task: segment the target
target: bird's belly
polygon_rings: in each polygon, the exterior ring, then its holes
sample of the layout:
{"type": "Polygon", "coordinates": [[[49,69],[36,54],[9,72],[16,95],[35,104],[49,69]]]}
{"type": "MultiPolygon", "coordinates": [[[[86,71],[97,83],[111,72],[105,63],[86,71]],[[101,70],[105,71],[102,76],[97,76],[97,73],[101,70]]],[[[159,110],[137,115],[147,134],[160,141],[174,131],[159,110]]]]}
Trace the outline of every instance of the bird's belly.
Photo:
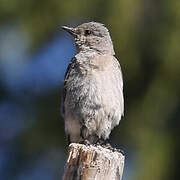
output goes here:
{"type": "Polygon", "coordinates": [[[70,119],[75,119],[78,125],[80,124],[80,126],[84,125],[87,127],[89,135],[96,133],[95,134],[99,137],[103,137],[101,138],[107,139],[113,127],[118,124],[121,118],[121,112],[119,111],[120,105],[120,94],[118,86],[116,80],[112,77],[106,76],[105,72],[99,72],[94,75],[90,74],[90,75],[79,77],[81,76],[74,77],[72,81],[68,83],[65,103],[65,107],[68,111],[68,117],[70,113],[71,115],[70,119]]]}

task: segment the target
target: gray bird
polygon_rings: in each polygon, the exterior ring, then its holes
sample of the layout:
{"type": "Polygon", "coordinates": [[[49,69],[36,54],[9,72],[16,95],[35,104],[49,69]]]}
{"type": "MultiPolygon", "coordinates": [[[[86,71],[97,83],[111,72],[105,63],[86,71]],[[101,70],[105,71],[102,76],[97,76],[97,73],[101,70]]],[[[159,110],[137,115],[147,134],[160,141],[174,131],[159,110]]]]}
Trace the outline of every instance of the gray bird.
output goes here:
{"type": "Polygon", "coordinates": [[[80,25],[74,28],[65,26],[61,27],[71,34],[75,42],[76,50],[76,55],[72,59],[67,69],[64,82],[63,103],[62,111],[65,119],[65,129],[69,143],[75,142],[76,143],[101,143],[107,139],[108,139],[112,129],[119,124],[124,112],[123,83],[121,68],[119,62],[114,56],[115,54],[111,38],[107,28],[103,24],[95,22],[88,22],[80,25]]]}

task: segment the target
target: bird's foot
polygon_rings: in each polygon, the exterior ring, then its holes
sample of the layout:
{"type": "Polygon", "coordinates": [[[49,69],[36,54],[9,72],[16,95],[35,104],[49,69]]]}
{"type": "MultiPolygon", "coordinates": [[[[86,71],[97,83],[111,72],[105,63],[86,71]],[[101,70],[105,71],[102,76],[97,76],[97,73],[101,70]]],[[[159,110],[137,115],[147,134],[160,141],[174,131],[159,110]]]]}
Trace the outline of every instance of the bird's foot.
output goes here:
{"type": "Polygon", "coordinates": [[[125,152],[121,149],[116,149],[116,151],[120,153],[124,156],[125,156],[125,152]]]}
{"type": "Polygon", "coordinates": [[[81,142],[81,143],[87,146],[89,146],[91,144],[87,139],[82,141],[81,142]]]}
{"type": "Polygon", "coordinates": [[[103,147],[112,151],[114,151],[114,148],[109,144],[111,143],[107,143],[102,145],[103,147]]]}
{"type": "Polygon", "coordinates": [[[109,144],[111,143],[107,143],[101,146],[103,146],[103,147],[110,150],[114,152],[118,152],[122,154],[124,156],[125,155],[124,151],[120,149],[114,148],[109,144]]]}

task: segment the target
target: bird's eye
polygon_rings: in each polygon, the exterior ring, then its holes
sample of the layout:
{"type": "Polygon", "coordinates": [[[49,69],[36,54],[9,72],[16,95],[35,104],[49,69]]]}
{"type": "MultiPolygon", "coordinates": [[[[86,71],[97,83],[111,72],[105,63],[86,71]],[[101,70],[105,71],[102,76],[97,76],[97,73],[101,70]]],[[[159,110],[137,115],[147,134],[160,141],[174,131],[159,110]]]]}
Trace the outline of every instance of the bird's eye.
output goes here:
{"type": "Polygon", "coordinates": [[[84,36],[87,36],[91,34],[91,31],[89,30],[85,30],[84,34],[86,35],[84,36]]]}

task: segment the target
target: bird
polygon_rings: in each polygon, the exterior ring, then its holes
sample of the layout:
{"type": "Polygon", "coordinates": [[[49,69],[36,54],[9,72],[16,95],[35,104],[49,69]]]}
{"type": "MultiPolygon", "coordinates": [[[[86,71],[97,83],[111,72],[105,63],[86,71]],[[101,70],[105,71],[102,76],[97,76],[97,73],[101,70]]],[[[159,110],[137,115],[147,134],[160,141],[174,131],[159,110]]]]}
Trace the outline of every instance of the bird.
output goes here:
{"type": "Polygon", "coordinates": [[[120,64],[116,58],[110,34],[105,25],[97,22],[88,22],[74,27],[62,26],[62,29],[70,33],[75,43],[76,53],[70,62],[66,71],[64,81],[62,103],[62,114],[65,120],[65,130],[68,140],[68,144],[72,143],[93,144],[101,144],[105,142],[109,139],[109,136],[114,127],[118,125],[124,113],[123,81],[122,72],[120,64]]]}

